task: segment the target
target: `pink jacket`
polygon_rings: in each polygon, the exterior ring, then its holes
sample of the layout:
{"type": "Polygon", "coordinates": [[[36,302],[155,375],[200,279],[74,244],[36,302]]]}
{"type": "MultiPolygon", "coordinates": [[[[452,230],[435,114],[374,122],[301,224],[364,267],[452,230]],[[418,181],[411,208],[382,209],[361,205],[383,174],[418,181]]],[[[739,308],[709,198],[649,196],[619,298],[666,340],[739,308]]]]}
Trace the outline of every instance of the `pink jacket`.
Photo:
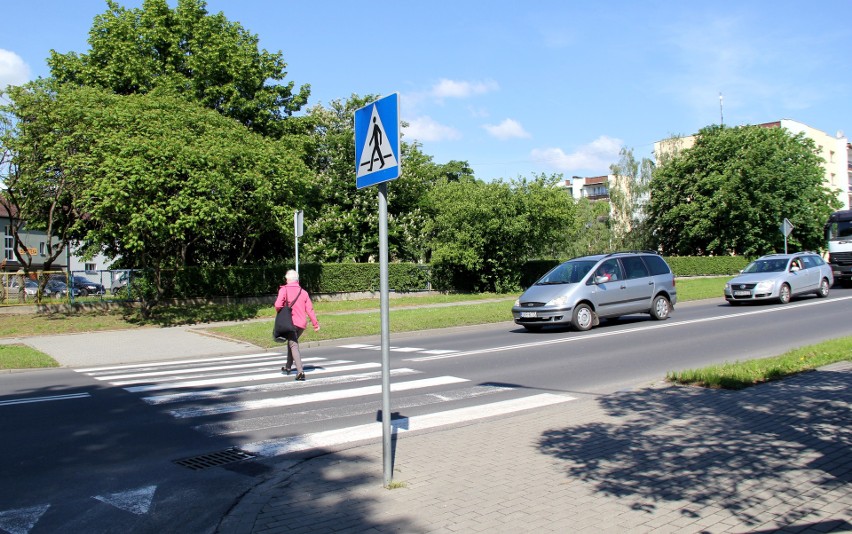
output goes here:
{"type": "Polygon", "coordinates": [[[277,298],[275,302],[275,308],[277,312],[283,307],[286,299],[292,309],[292,317],[294,326],[305,329],[307,325],[307,318],[309,317],[314,328],[318,327],[318,322],[308,293],[300,288],[298,281],[294,281],[285,285],[280,286],[277,298]]]}

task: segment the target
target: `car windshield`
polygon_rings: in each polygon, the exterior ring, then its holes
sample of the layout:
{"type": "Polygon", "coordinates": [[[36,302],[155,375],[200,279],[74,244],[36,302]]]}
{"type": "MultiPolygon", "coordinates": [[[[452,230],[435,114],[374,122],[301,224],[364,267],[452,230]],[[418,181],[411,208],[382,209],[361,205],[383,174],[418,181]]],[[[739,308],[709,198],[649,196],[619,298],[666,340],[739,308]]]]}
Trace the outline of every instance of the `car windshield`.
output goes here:
{"type": "Polygon", "coordinates": [[[748,265],[743,271],[743,273],[758,273],[781,272],[785,271],[788,260],[786,259],[759,259],[748,265]]]}
{"type": "Polygon", "coordinates": [[[537,281],[535,285],[543,285],[564,284],[579,283],[594,266],[598,262],[594,261],[570,261],[557,266],[537,281]]]}
{"type": "Polygon", "coordinates": [[[829,224],[826,228],[826,232],[828,240],[833,241],[844,239],[849,239],[852,235],[852,221],[842,221],[840,222],[834,222],[829,224]]]}

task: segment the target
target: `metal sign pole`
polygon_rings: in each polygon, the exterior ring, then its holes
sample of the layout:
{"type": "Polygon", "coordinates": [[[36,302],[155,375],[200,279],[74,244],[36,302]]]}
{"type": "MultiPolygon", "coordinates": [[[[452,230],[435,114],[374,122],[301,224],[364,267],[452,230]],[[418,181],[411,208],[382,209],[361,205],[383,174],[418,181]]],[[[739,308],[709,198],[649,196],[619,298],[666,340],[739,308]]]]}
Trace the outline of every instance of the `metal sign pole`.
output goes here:
{"type": "Polygon", "coordinates": [[[297,210],[294,214],[294,224],[295,246],[295,271],[299,274],[299,260],[298,245],[299,239],[297,239],[303,235],[303,210],[297,210]]]}
{"type": "Polygon", "coordinates": [[[392,437],[390,399],[390,365],[389,348],[390,342],[389,309],[388,255],[387,206],[387,183],[383,182],[379,184],[379,228],[380,284],[381,341],[382,381],[382,416],[383,438],[383,465],[384,487],[389,487],[392,480],[392,437]]]}

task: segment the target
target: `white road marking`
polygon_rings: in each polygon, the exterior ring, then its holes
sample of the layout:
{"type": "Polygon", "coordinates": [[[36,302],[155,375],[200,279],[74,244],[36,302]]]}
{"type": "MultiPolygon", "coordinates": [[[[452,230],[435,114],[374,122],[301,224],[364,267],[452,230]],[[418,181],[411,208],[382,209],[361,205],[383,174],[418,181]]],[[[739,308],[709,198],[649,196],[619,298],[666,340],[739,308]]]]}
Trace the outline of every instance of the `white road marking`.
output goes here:
{"type": "MultiPolygon", "coordinates": [[[[521,411],[571,401],[573,397],[546,393],[533,396],[446,411],[399,419],[392,421],[392,432],[398,434],[406,431],[421,430],[521,411]]],[[[383,430],[380,422],[280,439],[263,441],[246,444],[241,449],[266,457],[270,457],[315,448],[331,447],[343,444],[382,437],[383,430]]]]}
{"type": "MultiPolygon", "coordinates": [[[[198,425],[192,428],[208,435],[228,435],[275,428],[283,428],[295,423],[314,423],[346,417],[375,413],[381,409],[381,401],[377,399],[357,404],[348,404],[343,407],[334,407],[293,412],[288,410],[285,417],[280,414],[230,420],[221,422],[198,425]]],[[[484,386],[478,385],[442,393],[429,393],[411,396],[405,396],[393,401],[393,410],[402,410],[452,401],[466,400],[499,393],[517,388],[505,386],[484,386]]]]}
{"type": "MultiPolygon", "coordinates": [[[[440,354],[455,353],[460,351],[455,350],[441,349],[431,349],[433,350],[415,347],[395,347],[391,346],[388,351],[397,352],[417,352],[423,354],[440,354]]],[[[381,345],[357,344],[350,344],[348,345],[342,345],[338,348],[345,348],[376,351],[381,350],[381,345]]]]}
{"type": "MultiPolygon", "coordinates": [[[[265,380],[280,379],[284,376],[279,371],[275,373],[262,373],[251,375],[226,376],[207,379],[192,380],[175,382],[169,382],[137,386],[133,386],[124,388],[127,392],[142,392],[169,389],[189,388],[220,385],[237,381],[244,382],[253,382],[265,380]]],[[[310,376],[329,373],[359,370],[381,367],[381,363],[366,363],[364,364],[344,365],[327,369],[322,368],[314,369],[307,373],[310,376]]]]}
{"type": "MultiPolygon", "coordinates": [[[[224,356],[212,358],[208,358],[187,360],[172,360],[164,362],[157,362],[157,366],[175,365],[179,365],[236,360],[285,355],[287,353],[277,352],[267,352],[263,353],[244,355],[224,356]]],[[[103,367],[83,368],[75,369],[75,371],[83,373],[88,373],[113,370],[117,370],[148,367],[153,365],[149,362],[147,363],[131,364],[103,367]]]]}
{"type": "MultiPolygon", "coordinates": [[[[261,392],[291,390],[295,387],[307,385],[307,383],[278,382],[277,382],[191,392],[161,395],[141,398],[142,400],[151,405],[165,404],[179,402],[189,402],[217,398],[223,398],[232,395],[253,392],[261,392]]],[[[381,371],[313,379],[309,383],[311,385],[330,385],[370,380],[376,380],[381,378],[381,371]]],[[[391,377],[403,376],[411,374],[418,374],[422,372],[407,368],[392,369],[390,373],[391,377]]]]}
{"type": "Polygon", "coordinates": [[[157,485],[149,486],[117,493],[95,496],[92,498],[126,511],[139,515],[145,514],[149,511],[157,485]]]}
{"type": "Polygon", "coordinates": [[[0,512],[0,529],[4,530],[10,534],[28,534],[29,532],[50,507],[49,503],[42,505],[25,508],[9,510],[0,512]]]}
{"type": "Polygon", "coordinates": [[[405,359],[404,361],[418,362],[461,357],[537,347],[549,345],[586,341],[603,337],[622,335],[638,332],[644,332],[664,328],[671,328],[685,325],[731,319],[746,316],[795,310],[802,307],[826,304],[842,300],[852,299],[852,296],[834,299],[827,301],[823,299],[795,304],[791,304],[781,307],[730,314],[722,316],[684,321],[674,322],[667,322],[651,325],[647,325],[615,331],[588,333],[584,335],[503,346],[499,347],[486,348],[449,354],[410,358],[405,359]]]}
{"type": "MultiPolygon", "coordinates": [[[[382,384],[357,388],[311,393],[284,397],[264,399],[205,407],[190,407],[172,410],[166,412],[176,418],[185,418],[214,415],[260,409],[276,408],[301,404],[343,399],[369,395],[380,395],[382,391],[382,384]]],[[[391,384],[391,392],[409,391],[415,389],[467,382],[467,379],[448,376],[438,377],[391,384]]]]}
{"type": "MultiPolygon", "coordinates": [[[[281,361],[277,360],[267,360],[269,361],[212,366],[207,366],[159,371],[114,375],[94,376],[95,380],[108,381],[116,385],[124,385],[135,382],[150,382],[149,377],[166,376],[173,375],[177,378],[203,376],[203,374],[222,370],[235,371],[257,367],[269,367],[267,368],[281,367],[281,361]],[[133,379],[131,382],[125,379],[133,379]]],[[[310,363],[314,361],[322,361],[322,358],[305,358],[302,363],[310,363]]],[[[337,360],[336,363],[352,363],[352,360],[337,360]]]]}
{"type": "Polygon", "coordinates": [[[91,398],[91,393],[76,393],[72,394],[51,396],[28,398],[5,400],[7,401],[0,401],[0,406],[23,404],[52,401],[65,400],[84,398],[91,398]]]}

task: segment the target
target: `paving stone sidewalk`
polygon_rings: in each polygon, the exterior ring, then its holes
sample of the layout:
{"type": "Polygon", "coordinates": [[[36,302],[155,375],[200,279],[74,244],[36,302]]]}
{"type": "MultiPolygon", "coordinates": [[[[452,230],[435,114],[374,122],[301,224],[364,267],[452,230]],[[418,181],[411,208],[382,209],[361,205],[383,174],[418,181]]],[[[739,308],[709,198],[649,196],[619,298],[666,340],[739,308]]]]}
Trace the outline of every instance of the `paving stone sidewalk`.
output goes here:
{"type": "Polygon", "coordinates": [[[547,408],[430,433],[401,434],[394,447],[394,490],[382,488],[382,443],[373,443],[334,452],[299,463],[280,462],[278,475],[250,491],[221,522],[218,532],[229,534],[303,532],[498,533],[543,532],[767,533],[772,532],[852,532],[852,363],[846,362],[795,377],[735,392],[660,385],[593,399],[578,400],[547,408]]]}

